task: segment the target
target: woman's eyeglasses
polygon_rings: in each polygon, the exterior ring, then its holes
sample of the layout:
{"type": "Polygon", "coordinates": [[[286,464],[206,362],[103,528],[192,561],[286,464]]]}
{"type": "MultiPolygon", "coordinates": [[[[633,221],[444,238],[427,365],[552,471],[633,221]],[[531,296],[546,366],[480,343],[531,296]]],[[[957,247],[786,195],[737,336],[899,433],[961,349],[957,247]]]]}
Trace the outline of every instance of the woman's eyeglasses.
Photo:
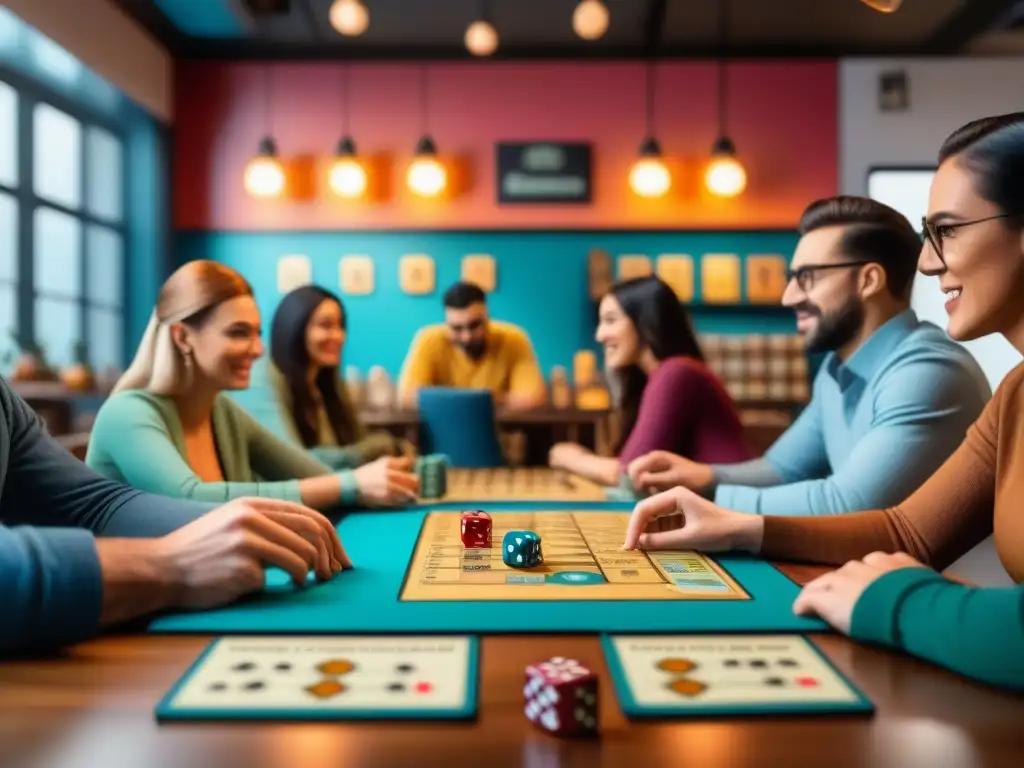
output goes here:
{"type": "Polygon", "coordinates": [[[927,217],[922,217],[922,237],[929,242],[942,263],[945,267],[943,248],[943,239],[950,235],[956,230],[967,226],[1008,217],[1008,213],[1001,214],[974,220],[961,222],[936,224],[928,222],[927,217]]]}

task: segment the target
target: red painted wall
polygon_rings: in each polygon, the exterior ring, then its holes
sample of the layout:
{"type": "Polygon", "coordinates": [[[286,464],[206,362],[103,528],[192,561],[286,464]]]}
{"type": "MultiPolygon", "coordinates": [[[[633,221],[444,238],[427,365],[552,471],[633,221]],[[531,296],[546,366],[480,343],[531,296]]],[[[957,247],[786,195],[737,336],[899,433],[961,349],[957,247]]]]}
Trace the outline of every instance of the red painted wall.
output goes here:
{"type": "MultiPolygon", "coordinates": [[[[681,163],[683,175],[673,199],[653,202],[638,199],[628,191],[627,175],[644,134],[644,66],[639,63],[438,63],[429,69],[429,128],[441,152],[469,159],[473,185],[453,201],[425,203],[410,198],[404,187],[404,170],[422,131],[418,67],[408,64],[351,65],[351,128],[360,153],[392,155],[392,198],[380,204],[347,204],[323,194],[307,201],[255,201],[244,195],[242,172],[266,129],[264,71],[258,64],[183,62],[177,68],[174,170],[174,216],[176,228],[221,230],[385,228],[396,227],[452,228],[557,227],[587,228],[792,227],[808,201],[837,193],[838,148],[836,62],[740,63],[729,65],[729,129],[751,178],[746,194],[733,201],[714,200],[701,193],[700,177],[716,133],[716,71],[713,63],[671,62],[657,66],[656,129],[665,153],[681,163]],[[586,206],[497,206],[493,146],[497,140],[590,140],[594,154],[594,203],[586,206]]],[[[272,129],[282,156],[331,155],[342,128],[341,64],[272,64],[271,75],[272,129]]]]}

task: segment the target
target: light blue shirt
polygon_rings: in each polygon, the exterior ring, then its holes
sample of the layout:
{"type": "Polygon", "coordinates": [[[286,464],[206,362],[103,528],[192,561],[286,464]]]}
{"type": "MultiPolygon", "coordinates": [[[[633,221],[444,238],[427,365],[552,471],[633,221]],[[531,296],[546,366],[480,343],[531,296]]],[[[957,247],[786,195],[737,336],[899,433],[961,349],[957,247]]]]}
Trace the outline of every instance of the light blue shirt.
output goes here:
{"type": "Polygon", "coordinates": [[[766,515],[827,515],[888,507],[901,502],[931,476],[962,442],[970,425],[977,419],[992,394],[986,378],[973,357],[935,325],[919,321],[913,310],[904,311],[879,328],[844,364],[832,352],[826,357],[815,379],[810,404],[764,456],[784,484],[762,488],[721,484],[716,492],[715,503],[727,509],[766,515]]]}

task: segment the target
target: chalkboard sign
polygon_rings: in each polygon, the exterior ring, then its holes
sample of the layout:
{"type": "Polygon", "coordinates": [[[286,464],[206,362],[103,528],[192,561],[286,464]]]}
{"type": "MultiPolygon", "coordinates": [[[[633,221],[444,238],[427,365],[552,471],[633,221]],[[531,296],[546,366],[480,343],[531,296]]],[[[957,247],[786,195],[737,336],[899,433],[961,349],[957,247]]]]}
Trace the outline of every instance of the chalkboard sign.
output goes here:
{"type": "Polygon", "coordinates": [[[496,147],[498,198],[499,204],[531,203],[590,203],[592,198],[591,146],[587,143],[533,142],[529,143],[498,143],[496,147]]]}

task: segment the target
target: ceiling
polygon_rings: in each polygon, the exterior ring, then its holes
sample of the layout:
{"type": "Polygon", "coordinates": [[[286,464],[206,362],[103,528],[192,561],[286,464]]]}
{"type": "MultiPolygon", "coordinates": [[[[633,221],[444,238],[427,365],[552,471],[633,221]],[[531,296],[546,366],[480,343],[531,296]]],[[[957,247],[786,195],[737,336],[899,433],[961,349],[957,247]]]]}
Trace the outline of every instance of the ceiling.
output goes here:
{"type": "MultiPolygon", "coordinates": [[[[331,58],[390,60],[470,58],[462,42],[466,27],[485,9],[501,39],[495,59],[635,58],[640,57],[704,58],[722,52],[719,33],[719,0],[605,0],[612,19],[607,33],[599,41],[583,41],[573,31],[571,21],[575,0],[363,0],[371,15],[370,27],[361,37],[343,37],[332,29],[327,16],[332,0],[113,0],[165,44],[174,56],[188,58],[251,59],[308,59],[331,58]]],[[[801,57],[957,55],[1024,54],[1024,0],[906,0],[894,14],[877,13],[859,0],[727,0],[725,50],[730,57],[796,58],[801,57]]]]}

